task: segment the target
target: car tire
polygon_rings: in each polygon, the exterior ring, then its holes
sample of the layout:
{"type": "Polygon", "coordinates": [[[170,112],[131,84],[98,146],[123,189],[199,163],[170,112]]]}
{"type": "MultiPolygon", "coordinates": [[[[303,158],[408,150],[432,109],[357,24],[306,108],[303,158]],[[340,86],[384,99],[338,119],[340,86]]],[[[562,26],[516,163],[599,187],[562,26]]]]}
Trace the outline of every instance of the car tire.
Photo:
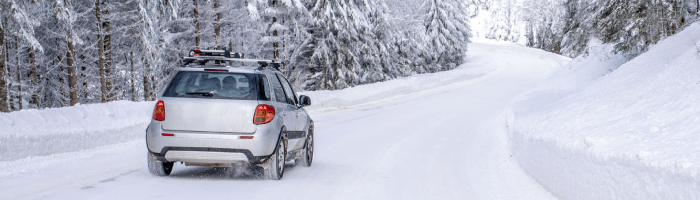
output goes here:
{"type": "Polygon", "coordinates": [[[304,148],[302,152],[301,158],[295,159],[295,164],[300,164],[305,167],[309,167],[312,165],[314,149],[314,140],[313,127],[310,127],[306,139],[304,148]]]}
{"type": "Polygon", "coordinates": [[[171,172],[173,168],[174,163],[172,162],[164,162],[156,160],[151,155],[150,153],[147,153],[148,168],[150,173],[153,175],[161,176],[165,176],[170,175],[171,172]]]}
{"type": "Polygon", "coordinates": [[[271,179],[275,180],[279,180],[282,179],[284,172],[286,153],[286,148],[285,143],[282,137],[278,140],[277,146],[275,152],[270,159],[272,159],[269,166],[265,171],[265,175],[271,179]]]}

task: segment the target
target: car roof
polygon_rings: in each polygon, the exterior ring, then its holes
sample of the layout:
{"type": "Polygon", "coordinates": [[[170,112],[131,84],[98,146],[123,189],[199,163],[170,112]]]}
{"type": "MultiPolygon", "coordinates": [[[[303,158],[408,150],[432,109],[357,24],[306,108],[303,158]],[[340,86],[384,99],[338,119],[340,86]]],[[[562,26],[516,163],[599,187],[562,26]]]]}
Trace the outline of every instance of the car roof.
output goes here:
{"type": "Polygon", "coordinates": [[[245,67],[239,66],[217,65],[190,65],[176,69],[179,71],[205,71],[205,69],[221,69],[229,71],[227,72],[246,73],[273,73],[278,70],[273,70],[270,68],[264,68],[261,70],[256,67],[249,66],[245,67]]]}

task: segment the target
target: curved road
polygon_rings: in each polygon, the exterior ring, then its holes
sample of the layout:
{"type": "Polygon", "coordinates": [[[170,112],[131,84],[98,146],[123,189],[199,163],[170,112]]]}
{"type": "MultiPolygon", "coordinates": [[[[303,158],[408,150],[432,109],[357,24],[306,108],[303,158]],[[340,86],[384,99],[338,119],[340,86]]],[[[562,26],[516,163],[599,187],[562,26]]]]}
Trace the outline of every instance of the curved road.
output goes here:
{"type": "Polygon", "coordinates": [[[61,154],[30,159],[25,163],[14,163],[25,166],[22,172],[9,176],[0,177],[0,199],[257,199],[556,199],[526,174],[510,156],[505,121],[505,112],[511,99],[531,88],[562,65],[555,57],[537,50],[508,45],[471,44],[469,50],[470,65],[494,65],[496,70],[484,76],[432,89],[347,109],[312,114],[316,125],[316,155],[311,168],[296,166],[290,161],[282,181],[262,180],[242,170],[221,168],[187,167],[177,164],[171,177],[158,177],[150,175],[146,167],[144,140],[103,147],[94,150],[61,154]]]}

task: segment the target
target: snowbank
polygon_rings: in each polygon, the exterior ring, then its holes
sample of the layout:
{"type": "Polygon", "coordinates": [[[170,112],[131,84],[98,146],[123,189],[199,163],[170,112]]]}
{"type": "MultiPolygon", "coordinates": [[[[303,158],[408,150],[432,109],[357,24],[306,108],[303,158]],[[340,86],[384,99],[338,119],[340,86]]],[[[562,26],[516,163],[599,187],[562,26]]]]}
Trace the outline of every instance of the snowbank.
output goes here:
{"type": "Polygon", "coordinates": [[[154,102],[137,102],[120,101],[102,104],[78,105],[73,107],[37,110],[24,110],[16,112],[0,114],[0,161],[14,160],[31,156],[38,156],[80,150],[129,141],[144,137],[144,132],[150,120],[154,102]]]}
{"type": "Polygon", "coordinates": [[[588,58],[577,58],[566,67],[532,91],[513,101],[511,115],[508,120],[513,152],[523,168],[552,193],[563,199],[700,199],[700,178],[698,174],[700,167],[700,59],[697,43],[700,38],[700,24],[696,23],[683,31],[661,42],[649,51],[624,64],[625,57],[607,54],[609,47],[604,46],[596,50],[588,58]]]}

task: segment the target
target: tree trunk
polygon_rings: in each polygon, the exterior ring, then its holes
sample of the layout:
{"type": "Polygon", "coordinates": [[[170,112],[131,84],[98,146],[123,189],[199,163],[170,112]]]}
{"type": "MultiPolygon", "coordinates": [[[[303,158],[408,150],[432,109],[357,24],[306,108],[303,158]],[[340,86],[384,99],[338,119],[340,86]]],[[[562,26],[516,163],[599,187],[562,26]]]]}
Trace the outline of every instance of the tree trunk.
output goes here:
{"type": "MultiPolygon", "coordinates": [[[[65,79],[64,76],[66,74],[65,69],[63,65],[60,65],[59,69],[60,73],[58,74],[58,78],[60,83],[60,87],[58,89],[61,95],[59,100],[60,106],[61,107],[66,107],[66,103],[67,99],[66,98],[67,94],[65,88],[62,86],[66,85],[65,79]]],[[[61,62],[66,58],[59,56],[59,57],[59,63],[63,63],[61,62]]]]}
{"type": "Polygon", "coordinates": [[[130,72],[131,78],[131,100],[135,102],[138,100],[136,100],[136,96],[135,81],[135,75],[133,59],[133,52],[130,52],[130,60],[131,74],[130,72]]]}
{"type": "MultiPolygon", "coordinates": [[[[234,53],[232,52],[233,50],[233,44],[231,40],[229,38],[229,52],[230,50],[232,55],[234,53]]],[[[229,61],[229,65],[233,65],[233,61],[229,61]]]]}
{"type": "Polygon", "coordinates": [[[102,0],[102,6],[101,8],[104,16],[108,18],[103,19],[102,23],[104,50],[104,57],[105,83],[106,97],[106,101],[114,101],[114,93],[111,91],[113,90],[112,73],[111,72],[113,67],[111,45],[111,34],[110,21],[108,17],[109,15],[109,11],[108,6],[109,0],[102,0]]]}
{"type": "MultiPolygon", "coordinates": [[[[245,45],[244,40],[241,40],[241,58],[243,58],[244,60],[245,56],[245,45]]],[[[241,38],[245,37],[244,36],[243,32],[242,34],[241,32],[241,38]]]]}
{"type": "Polygon", "coordinates": [[[75,58],[74,57],[74,46],[73,41],[68,40],[70,41],[67,41],[68,50],[66,54],[68,68],[69,78],[68,84],[69,86],[70,106],[75,106],[79,101],[77,83],[77,68],[74,63],[75,58]]]}
{"type": "MultiPolygon", "coordinates": [[[[7,81],[11,83],[7,87],[8,92],[12,91],[13,86],[16,84],[12,83],[12,73],[10,70],[10,65],[9,67],[10,59],[10,46],[9,42],[8,37],[5,37],[5,66],[7,69],[7,81]]],[[[10,112],[12,111],[16,111],[18,106],[15,102],[16,91],[15,90],[15,94],[10,94],[8,98],[10,98],[8,100],[10,103],[10,112]]],[[[16,69],[19,70],[19,68],[16,69]]]]}
{"type": "Polygon", "coordinates": [[[101,17],[102,12],[100,8],[100,0],[95,0],[95,10],[97,22],[98,42],[98,66],[100,78],[101,90],[101,100],[103,103],[107,102],[107,92],[105,70],[104,44],[104,34],[102,28],[103,23],[101,17]]]}
{"type": "Polygon", "coordinates": [[[222,43],[221,38],[221,23],[220,25],[221,17],[221,13],[219,9],[220,5],[220,0],[214,0],[214,8],[216,13],[217,11],[215,18],[215,29],[216,45],[220,45],[222,43]]]}
{"type": "MultiPolygon", "coordinates": [[[[8,93],[11,92],[12,88],[14,87],[14,83],[12,83],[12,73],[10,70],[9,62],[10,62],[9,50],[10,52],[8,36],[4,38],[5,54],[5,65],[7,69],[7,81],[9,82],[8,87],[8,93]]],[[[9,94],[8,96],[8,100],[10,104],[10,111],[16,111],[17,109],[17,104],[14,102],[15,94],[9,94]]]]}
{"type": "Polygon", "coordinates": [[[157,85],[155,80],[155,76],[151,75],[150,77],[151,81],[150,80],[151,84],[151,92],[150,96],[152,101],[155,100],[156,100],[157,96],[157,85]]]}
{"type": "MultiPolygon", "coordinates": [[[[6,50],[5,45],[5,38],[4,25],[0,25],[0,112],[10,112],[9,103],[8,80],[8,72],[6,64],[6,57],[5,59],[6,54],[4,51],[6,50]]],[[[0,23],[5,23],[2,20],[0,23]]]]}
{"type": "Polygon", "coordinates": [[[88,85],[87,72],[87,68],[85,65],[81,65],[81,76],[82,90],[83,102],[87,102],[89,96],[88,85]]]}
{"type": "MultiPolygon", "coordinates": [[[[274,53],[273,58],[275,60],[279,60],[279,55],[280,57],[279,50],[279,44],[276,40],[274,43],[273,41],[273,46],[274,50],[273,55],[274,53]]],[[[273,30],[273,36],[276,37],[278,36],[278,32],[277,30],[273,30]]],[[[278,18],[274,17],[273,18],[272,24],[276,23],[278,18]]],[[[273,6],[275,3],[277,1],[273,1],[273,6]]]]}
{"type": "MultiPolygon", "coordinates": [[[[7,37],[5,37],[5,66],[7,69],[7,82],[9,82],[7,86],[8,93],[10,93],[15,84],[13,83],[12,82],[12,71],[10,71],[10,65],[9,67],[10,59],[10,47],[9,41],[7,37]]],[[[9,98],[6,100],[10,102],[10,112],[17,110],[17,103],[15,103],[15,94],[9,94],[7,98],[9,98]]]]}
{"type": "Polygon", "coordinates": [[[30,87],[33,88],[31,100],[31,103],[35,105],[37,109],[38,108],[41,108],[41,101],[40,94],[41,92],[39,82],[38,66],[36,64],[36,59],[35,50],[31,47],[27,49],[29,53],[28,57],[30,66],[29,79],[30,77],[30,87]]]}
{"type": "MultiPolygon", "coordinates": [[[[273,59],[275,60],[279,60],[280,55],[279,46],[279,42],[277,42],[278,31],[275,29],[272,34],[275,38],[275,40],[277,41],[273,42],[273,50],[274,48],[273,55],[273,59]]],[[[270,27],[273,27],[274,25],[278,20],[277,16],[272,18],[272,24],[271,22],[270,27]]],[[[276,7],[277,5],[277,0],[272,0],[271,5],[271,7],[276,7]]]]}
{"type": "Polygon", "coordinates": [[[143,75],[143,81],[144,97],[144,101],[149,101],[150,91],[150,85],[148,77],[149,71],[150,73],[149,67],[150,67],[146,59],[144,57],[143,59],[144,63],[146,67],[145,67],[143,75]]]}
{"type": "Polygon", "coordinates": [[[144,98],[144,101],[149,101],[150,97],[150,89],[148,76],[145,73],[143,76],[144,98]]]}
{"type": "Polygon", "coordinates": [[[193,0],[194,6],[194,16],[195,20],[194,21],[195,25],[196,43],[196,47],[199,48],[200,46],[201,41],[200,32],[200,26],[198,18],[199,17],[198,4],[197,0],[193,0]]]}
{"type": "MultiPolygon", "coordinates": [[[[18,90],[19,110],[22,110],[24,105],[23,104],[23,95],[21,77],[21,73],[19,52],[18,50],[16,54],[17,72],[17,76],[18,90]]],[[[16,48],[19,48],[19,41],[17,36],[15,36],[16,48]]]]}

